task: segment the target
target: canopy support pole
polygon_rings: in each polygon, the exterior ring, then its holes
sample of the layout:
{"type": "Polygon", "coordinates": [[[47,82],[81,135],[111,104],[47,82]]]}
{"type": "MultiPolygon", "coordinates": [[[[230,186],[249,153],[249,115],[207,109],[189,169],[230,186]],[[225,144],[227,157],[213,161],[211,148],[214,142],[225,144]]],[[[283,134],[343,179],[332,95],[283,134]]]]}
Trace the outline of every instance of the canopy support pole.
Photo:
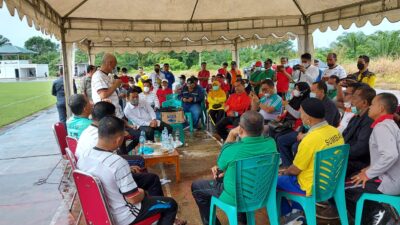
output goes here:
{"type": "MultiPolygon", "coordinates": [[[[68,103],[70,96],[74,93],[73,90],[73,74],[72,70],[73,43],[66,43],[65,35],[66,31],[64,27],[64,23],[62,23],[61,28],[61,42],[62,52],[63,72],[64,88],[65,96],[65,100],[66,104],[68,103]]],[[[69,108],[70,107],[66,107],[67,111],[67,117],[71,116],[71,112],[69,108]]]]}
{"type": "Polygon", "coordinates": [[[91,41],[89,39],[88,44],[88,58],[89,62],[88,60],[89,65],[95,65],[95,54],[92,53],[91,41]]]}
{"type": "Polygon", "coordinates": [[[313,54],[314,50],[314,46],[312,33],[310,33],[309,28],[309,22],[308,17],[304,17],[303,20],[304,18],[304,30],[303,34],[299,34],[298,37],[298,54],[300,55],[306,53],[308,53],[313,54]]]}
{"type": "Polygon", "coordinates": [[[237,64],[237,68],[239,68],[240,58],[239,52],[238,48],[237,39],[235,39],[233,44],[232,53],[232,61],[236,61],[237,64]]]}

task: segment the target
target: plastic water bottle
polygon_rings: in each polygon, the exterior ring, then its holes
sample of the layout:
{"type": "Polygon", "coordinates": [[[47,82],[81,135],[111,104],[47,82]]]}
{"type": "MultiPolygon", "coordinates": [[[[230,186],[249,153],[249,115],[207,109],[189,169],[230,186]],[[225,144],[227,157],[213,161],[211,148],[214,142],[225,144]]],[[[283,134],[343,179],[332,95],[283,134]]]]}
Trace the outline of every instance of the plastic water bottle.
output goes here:
{"type": "Polygon", "coordinates": [[[169,134],[168,139],[168,151],[171,152],[174,150],[174,140],[172,134],[169,134]]]}
{"type": "Polygon", "coordinates": [[[174,148],[178,148],[179,147],[183,144],[180,140],[180,135],[179,131],[176,131],[175,133],[175,137],[174,148]]]}
{"type": "Polygon", "coordinates": [[[145,133],[146,132],[142,131],[141,132],[139,140],[139,149],[138,154],[141,155],[144,153],[144,146],[145,148],[146,138],[145,133]]]}
{"type": "Polygon", "coordinates": [[[166,127],[165,126],[162,132],[161,139],[162,148],[167,149],[168,149],[168,131],[166,127]]]}

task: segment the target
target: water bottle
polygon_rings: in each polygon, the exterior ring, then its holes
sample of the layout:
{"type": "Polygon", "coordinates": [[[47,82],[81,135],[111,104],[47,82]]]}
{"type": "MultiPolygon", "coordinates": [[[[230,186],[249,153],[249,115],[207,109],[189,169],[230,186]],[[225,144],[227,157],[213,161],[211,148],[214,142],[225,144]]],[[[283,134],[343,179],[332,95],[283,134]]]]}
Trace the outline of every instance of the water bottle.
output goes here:
{"type": "Polygon", "coordinates": [[[142,130],[140,135],[139,142],[139,149],[138,154],[141,155],[143,154],[146,140],[145,132],[143,131],[142,130]]]}
{"type": "Polygon", "coordinates": [[[176,131],[175,133],[175,137],[174,148],[178,148],[179,147],[183,144],[180,140],[180,135],[179,131],[176,131]]]}
{"type": "Polygon", "coordinates": [[[174,140],[172,134],[169,134],[168,139],[168,150],[170,153],[173,152],[174,148],[174,140]]]}
{"type": "Polygon", "coordinates": [[[165,126],[162,132],[161,139],[162,148],[163,148],[167,149],[168,148],[167,144],[168,146],[168,131],[166,127],[165,126]]]}

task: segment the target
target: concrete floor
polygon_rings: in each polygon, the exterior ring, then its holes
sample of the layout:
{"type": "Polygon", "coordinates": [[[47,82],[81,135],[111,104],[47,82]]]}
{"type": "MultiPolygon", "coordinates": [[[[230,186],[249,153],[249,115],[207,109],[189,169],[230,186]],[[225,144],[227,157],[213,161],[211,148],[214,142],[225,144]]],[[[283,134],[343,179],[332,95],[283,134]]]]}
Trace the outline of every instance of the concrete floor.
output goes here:
{"type": "MultiPolygon", "coordinates": [[[[80,208],[78,200],[75,204],[72,213],[69,213],[68,208],[74,188],[72,182],[65,179],[61,187],[62,192],[58,192],[58,184],[62,176],[63,165],[51,127],[58,119],[56,108],[52,108],[36,114],[19,122],[15,123],[0,130],[0,225],[22,224],[26,225],[35,224],[52,225],[57,224],[61,225],[74,224],[80,208]],[[44,179],[45,182],[36,183],[44,179]]],[[[166,195],[174,197],[179,205],[178,217],[187,220],[188,224],[195,225],[201,224],[196,204],[192,197],[190,187],[193,180],[200,179],[211,179],[210,168],[214,165],[220,149],[219,144],[203,131],[197,131],[192,138],[187,133],[187,140],[188,146],[177,149],[181,155],[181,172],[182,180],[179,184],[175,182],[174,165],[157,166],[148,169],[152,172],[157,173],[160,177],[164,177],[172,180],[172,182],[163,186],[166,195]]],[[[257,224],[269,224],[264,210],[260,210],[257,214],[257,224]]],[[[228,224],[222,213],[218,213],[222,223],[228,224]]],[[[320,220],[318,224],[329,224],[320,220]]],[[[81,224],[86,224],[82,219],[81,224]]],[[[340,224],[336,222],[331,224],[340,224]]]]}

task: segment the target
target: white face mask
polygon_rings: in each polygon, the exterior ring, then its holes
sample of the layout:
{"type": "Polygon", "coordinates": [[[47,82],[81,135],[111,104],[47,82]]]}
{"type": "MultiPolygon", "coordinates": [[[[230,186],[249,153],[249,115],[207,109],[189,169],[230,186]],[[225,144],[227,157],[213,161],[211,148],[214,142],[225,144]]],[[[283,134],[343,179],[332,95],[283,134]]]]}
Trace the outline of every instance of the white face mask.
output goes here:
{"type": "Polygon", "coordinates": [[[283,65],[285,68],[289,66],[289,64],[287,63],[283,65]]]}
{"type": "Polygon", "coordinates": [[[310,94],[310,98],[316,98],[317,97],[315,92],[311,92],[310,94]]]}
{"type": "Polygon", "coordinates": [[[351,102],[344,102],[344,107],[347,108],[351,108],[351,102]]]}
{"type": "Polygon", "coordinates": [[[310,66],[310,64],[308,63],[302,63],[302,65],[306,68],[310,66]]]}
{"type": "Polygon", "coordinates": [[[145,87],[143,88],[144,92],[148,93],[150,90],[150,88],[149,87],[145,87]]]}
{"type": "Polygon", "coordinates": [[[327,90],[330,91],[335,89],[333,85],[326,83],[327,87],[327,90]]]}
{"type": "Polygon", "coordinates": [[[295,97],[299,97],[301,93],[300,94],[300,90],[299,92],[296,88],[293,92],[293,96],[295,97]]]}
{"type": "Polygon", "coordinates": [[[272,95],[270,93],[266,93],[263,95],[267,98],[268,98],[272,95]]]}

